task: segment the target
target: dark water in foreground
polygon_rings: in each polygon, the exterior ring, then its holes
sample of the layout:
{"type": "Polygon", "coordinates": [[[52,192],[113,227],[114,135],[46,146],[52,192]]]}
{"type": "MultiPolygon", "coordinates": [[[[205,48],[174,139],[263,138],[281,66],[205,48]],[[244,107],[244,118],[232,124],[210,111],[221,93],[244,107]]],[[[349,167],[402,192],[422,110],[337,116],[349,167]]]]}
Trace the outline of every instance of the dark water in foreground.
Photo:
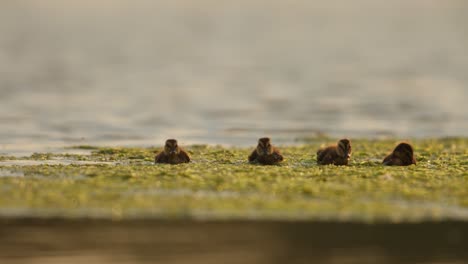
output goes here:
{"type": "Polygon", "coordinates": [[[178,137],[183,144],[210,143],[252,145],[260,135],[271,135],[280,142],[291,142],[296,137],[320,134],[359,137],[387,135],[403,138],[416,137],[467,136],[468,126],[468,26],[468,1],[373,1],[369,0],[333,1],[179,1],[84,1],[22,0],[0,1],[0,153],[15,154],[49,150],[55,147],[83,144],[112,145],[160,145],[167,137],[178,137]]]}
{"type": "Polygon", "coordinates": [[[341,263],[467,263],[468,257],[466,246],[468,242],[468,224],[457,222],[406,224],[373,224],[285,222],[229,222],[139,221],[120,222],[102,221],[17,220],[13,221],[2,220],[0,228],[0,262],[17,264],[22,263],[87,263],[201,263],[205,264],[216,263],[341,263]]]}

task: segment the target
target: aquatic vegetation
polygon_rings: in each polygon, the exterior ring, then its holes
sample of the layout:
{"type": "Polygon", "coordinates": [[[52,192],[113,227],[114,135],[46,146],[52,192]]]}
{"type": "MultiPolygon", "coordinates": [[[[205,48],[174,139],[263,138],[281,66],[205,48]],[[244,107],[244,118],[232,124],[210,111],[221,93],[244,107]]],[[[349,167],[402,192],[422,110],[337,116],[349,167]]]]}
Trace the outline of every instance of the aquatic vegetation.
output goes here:
{"type": "Polygon", "coordinates": [[[154,164],[154,155],[162,148],[102,148],[85,146],[92,151],[90,155],[76,155],[43,153],[15,159],[33,161],[56,160],[68,160],[70,164],[4,165],[5,158],[0,158],[0,169],[8,177],[0,177],[0,216],[74,217],[133,218],[155,217],[163,218],[254,219],[299,219],[357,221],[389,221],[393,222],[406,221],[453,219],[468,220],[468,138],[453,138],[422,140],[412,140],[418,165],[404,167],[381,166],[382,160],[396,144],[398,140],[353,140],[353,155],[348,166],[317,166],[315,150],[337,140],[319,139],[302,139],[303,145],[281,147],[285,160],[280,165],[268,166],[249,164],[247,158],[252,148],[227,148],[216,146],[195,145],[185,148],[192,158],[192,163],[178,165],[154,164]]]}

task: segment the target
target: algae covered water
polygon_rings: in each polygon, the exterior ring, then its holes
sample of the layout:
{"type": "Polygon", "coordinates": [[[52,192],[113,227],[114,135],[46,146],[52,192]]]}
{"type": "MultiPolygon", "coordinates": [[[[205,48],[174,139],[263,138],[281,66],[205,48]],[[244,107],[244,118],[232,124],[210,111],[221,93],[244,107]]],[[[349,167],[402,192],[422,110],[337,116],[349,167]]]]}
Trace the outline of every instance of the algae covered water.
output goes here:
{"type": "Polygon", "coordinates": [[[219,146],[196,145],[185,148],[193,157],[193,163],[177,165],[153,164],[155,148],[81,147],[92,152],[88,155],[77,154],[37,153],[28,157],[0,157],[0,262],[17,263],[239,263],[311,263],[464,263],[467,257],[466,245],[468,236],[468,205],[467,138],[432,140],[415,140],[418,164],[407,167],[381,166],[381,160],[394,145],[393,140],[353,140],[354,151],[350,166],[317,166],[315,156],[310,154],[327,139],[314,139],[301,146],[280,147],[286,159],[280,166],[264,166],[249,164],[246,159],[252,148],[226,148],[219,146]]]}
{"type": "Polygon", "coordinates": [[[296,1],[285,3],[266,1],[168,1],[104,1],[78,3],[24,0],[20,1],[1,1],[0,9],[0,154],[17,154],[48,151],[56,147],[82,144],[101,145],[161,145],[166,138],[177,137],[183,144],[198,143],[251,145],[261,135],[269,135],[284,143],[291,143],[296,136],[324,134],[333,136],[368,137],[382,136],[415,137],[466,136],[468,129],[468,56],[464,56],[468,44],[467,23],[468,4],[464,1],[355,1],[348,3],[329,1],[296,1]]]}

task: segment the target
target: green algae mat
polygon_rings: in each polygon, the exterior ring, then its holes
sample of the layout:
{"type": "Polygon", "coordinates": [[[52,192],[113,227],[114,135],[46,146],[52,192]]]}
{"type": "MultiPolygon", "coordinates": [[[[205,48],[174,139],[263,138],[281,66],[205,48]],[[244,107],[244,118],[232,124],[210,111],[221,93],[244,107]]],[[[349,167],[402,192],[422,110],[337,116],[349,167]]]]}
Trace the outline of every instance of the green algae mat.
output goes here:
{"type": "Polygon", "coordinates": [[[353,154],[349,166],[317,166],[315,153],[319,147],[334,143],[336,139],[313,138],[300,140],[295,146],[279,146],[286,160],[279,166],[265,166],[249,164],[247,158],[253,148],[237,148],[216,146],[194,145],[185,147],[194,161],[188,164],[166,165],[153,163],[155,153],[161,147],[137,148],[117,148],[85,146],[78,146],[65,149],[64,153],[72,153],[73,148],[90,150],[90,155],[36,153],[28,157],[0,156],[0,218],[52,218],[147,219],[276,220],[348,221],[359,222],[408,222],[454,220],[468,221],[468,138],[455,138],[410,140],[414,147],[417,164],[406,167],[386,167],[381,165],[381,161],[397,144],[398,140],[352,140],[353,154]]]}

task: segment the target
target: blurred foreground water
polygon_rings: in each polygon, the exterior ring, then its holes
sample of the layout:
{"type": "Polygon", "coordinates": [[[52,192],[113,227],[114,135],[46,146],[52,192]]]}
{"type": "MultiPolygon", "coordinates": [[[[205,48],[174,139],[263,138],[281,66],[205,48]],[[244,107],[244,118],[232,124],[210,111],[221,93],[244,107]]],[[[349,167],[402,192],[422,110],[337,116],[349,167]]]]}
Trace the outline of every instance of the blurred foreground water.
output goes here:
{"type": "Polygon", "coordinates": [[[296,137],[320,135],[361,137],[392,136],[400,138],[419,137],[467,136],[468,126],[468,1],[370,1],[214,1],[209,0],[147,1],[87,1],[21,0],[0,2],[0,153],[15,154],[50,150],[57,147],[82,144],[103,145],[161,145],[166,138],[177,137],[184,144],[199,143],[252,145],[259,136],[271,135],[280,143],[291,143],[296,137]]]}
{"type": "Polygon", "coordinates": [[[466,247],[468,240],[468,228],[466,223],[454,222],[407,224],[376,224],[301,222],[254,222],[237,221],[215,222],[155,221],[156,220],[119,222],[90,220],[79,221],[29,220],[12,221],[2,220],[0,227],[0,262],[16,264],[56,263],[85,264],[98,263],[166,263],[170,264],[189,263],[195,264],[226,263],[267,264],[298,263],[357,263],[408,264],[419,263],[446,264],[465,263],[468,258],[466,247]]]}

